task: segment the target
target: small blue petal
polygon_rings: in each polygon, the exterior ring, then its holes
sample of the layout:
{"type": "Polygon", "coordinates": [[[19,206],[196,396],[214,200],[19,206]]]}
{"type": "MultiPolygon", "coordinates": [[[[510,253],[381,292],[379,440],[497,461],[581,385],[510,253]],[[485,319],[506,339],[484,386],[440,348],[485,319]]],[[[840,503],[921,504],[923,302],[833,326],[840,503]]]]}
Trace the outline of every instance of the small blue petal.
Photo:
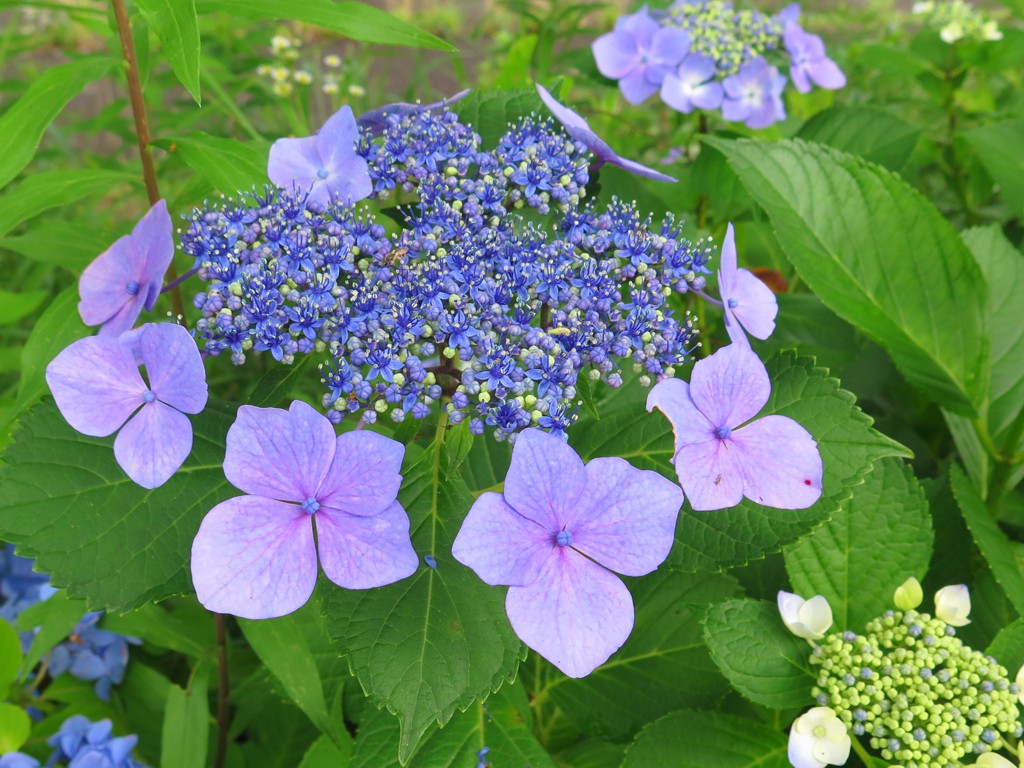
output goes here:
{"type": "Polygon", "coordinates": [[[435,558],[431,555],[425,555],[423,559],[426,565],[432,569],[436,571],[437,569],[437,563],[435,558]]]}

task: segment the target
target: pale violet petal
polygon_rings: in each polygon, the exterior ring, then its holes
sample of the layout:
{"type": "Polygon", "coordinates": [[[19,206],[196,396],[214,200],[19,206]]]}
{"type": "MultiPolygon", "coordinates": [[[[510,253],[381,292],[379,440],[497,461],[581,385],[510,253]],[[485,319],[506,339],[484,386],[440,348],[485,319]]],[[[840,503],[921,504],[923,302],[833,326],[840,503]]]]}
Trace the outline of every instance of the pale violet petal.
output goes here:
{"type": "Polygon", "coordinates": [[[320,129],[316,136],[316,147],[320,157],[325,166],[329,171],[336,170],[355,153],[358,139],[358,128],[353,111],[349,105],[344,105],[329,118],[320,129]]]}
{"type": "Polygon", "coordinates": [[[678,179],[655,170],[635,161],[616,156],[608,161],[610,164],[618,166],[634,175],[662,182],[671,183],[676,183],[678,179]]]}
{"type": "Polygon", "coordinates": [[[498,493],[486,492],[479,497],[469,511],[453,543],[452,553],[456,560],[470,568],[487,584],[523,586],[532,582],[538,577],[547,558],[551,557],[556,546],[551,532],[540,525],[519,515],[498,493]]]}
{"type": "Polygon", "coordinates": [[[792,419],[779,415],[771,415],[757,420],[742,428],[733,432],[730,440],[744,483],[744,495],[762,505],[783,509],[804,509],[814,504],[821,496],[823,466],[816,442],[806,430],[792,419]]]}
{"type": "Polygon", "coordinates": [[[526,586],[509,588],[506,600],[506,609],[513,629],[522,641],[570,677],[579,678],[587,675],[606,661],[628,638],[634,624],[634,609],[629,591],[617,576],[565,546],[545,563],[545,568],[534,582],[526,586]]]}
{"type": "Polygon", "coordinates": [[[647,70],[643,67],[635,69],[619,81],[620,90],[628,102],[634,105],[638,105],[660,90],[660,83],[651,83],[646,76],[647,70]]]}
{"type": "Polygon", "coordinates": [[[752,350],[741,345],[732,344],[695,363],[690,381],[690,396],[697,408],[717,427],[735,428],[757,415],[767,402],[770,392],[770,381],[763,363],[752,350]]]}
{"type": "Polygon", "coordinates": [[[360,430],[343,434],[337,437],[333,460],[316,496],[321,506],[339,510],[352,515],[371,516],[382,512],[395,502],[402,480],[401,469],[405,448],[403,444],[378,433],[360,430]]]}
{"type": "Polygon", "coordinates": [[[419,559],[410,540],[408,515],[397,501],[373,517],[350,515],[331,509],[323,508],[314,515],[320,562],[326,576],[337,585],[349,589],[367,589],[393,583],[412,575],[419,565],[419,559]]]}
{"type": "Polygon", "coordinates": [[[648,394],[646,405],[648,411],[658,408],[670,422],[674,433],[674,453],[685,445],[706,442],[714,437],[716,427],[696,406],[691,399],[689,383],[675,378],[667,378],[656,384],[648,394]]]}
{"type": "Polygon", "coordinates": [[[587,121],[574,111],[558,102],[543,86],[538,83],[535,86],[540,97],[543,102],[562,125],[568,129],[574,129],[588,132],[591,130],[587,121]]]}
{"type": "Polygon", "coordinates": [[[114,444],[114,455],[118,464],[134,482],[144,488],[151,489],[163,485],[181,466],[191,451],[193,436],[191,423],[186,415],[159,401],[154,401],[143,406],[138,413],[129,420],[116,436],[114,444]]]}
{"type": "Polygon", "coordinates": [[[84,323],[91,326],[106,323],[133,305],[131,310],[135,314],[125,319],[120,319],[118,323],[129,329],[141,310],[144,297],[140,296],[143,270],[132,244],[130,236],[126,235],[117,240],[86,267],[79,280],[79,297],[78,311],[84,323]],[[135,282],[136,294],[131,293],[128,285],[135,282]]]}
{"type": "Polygon", "coordinates": [[[150,388],[158,399],[185,413],[197,414],[202,411],[208,400],[208,390],[201,355],[194,339],[186,329],[174,323],[147,324],[138,339],[140,354],[145,365],[150,388]]]}
{"type": "Polygon", "coordinates": [[[692,508],[697,511],[709,511],[729,508],[739,504],[743,496],[743,477],[737,465],[735,453],[731,448],[730,441],[713,438],[707,442],[690,444],[680,448],[674,459],[677,475],[684,493],[692,508]]]}
{"type": "Polygon", "coordinates": [[[758,339],[767,339],[775,330],[775,319],[778,313],[778,303],[774,293],[766,284],[746,269],[738,269],[728,295],[723,291],[722,299],[727,305],[727,311],[733,315],[750,335],[758,339]]]}
{"type": "Polygon", "coordinates": [[[576,504],[587,482],[583,462],[567,443],[538,429],[527,429],[517,436],[504,486],[505,499],[519,514],[541,525],[551,532],[557,531],[574,513],[576,504]]]}
{"type": "Polygon", "coordinates": [[[596,39],[592,45],[595,62],[602,75],[612,79],[621,79],[634,70],[638,65],[640,56],[635,43],[632,38],[617,32],[609,32],[596,39]]]}
{"type": "Polygon", "coordinates": [[[174,254],[173,226],[165,200],[161,199],[156,202],[134,227],[131,237],[142,268],[140,284],[145,287],[161,287],[165,273],[170,265],[174,254]]]}
{"type": "Polygon", "coordinates": [[[191,554],[191,572],[198,599],[210,611],[252,619],[263,619],[286,615],[298,609],[310,598],[317,578],[316,554],[310,517],[297,505],[287,504],[256,496],[243,496],[230,499],[215,506],[205,517],[193,542],[191,554]]]}
{"type": "Polygon", "coordinates": [[[316,147],[316,137],[306,137],[304,138],[282,138],[274,142],[270,149],[268,161],[268,176],[271,182],[280,187],[290,191],[295,187],[302,191],[308,190],[318,178],[318,173],[324,166],[316,147]]]}

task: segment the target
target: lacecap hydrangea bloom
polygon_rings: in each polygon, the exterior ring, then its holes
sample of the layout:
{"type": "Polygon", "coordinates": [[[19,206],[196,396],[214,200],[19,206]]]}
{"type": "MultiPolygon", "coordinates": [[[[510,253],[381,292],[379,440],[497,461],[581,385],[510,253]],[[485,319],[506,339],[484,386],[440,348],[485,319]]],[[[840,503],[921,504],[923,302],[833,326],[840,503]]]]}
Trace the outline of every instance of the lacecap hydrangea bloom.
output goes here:
{"type": "Polygon", "coordinates": [[[673,544],[676,519],[683,500],[681,489],[655,472],[638,470],[621,458],[597,458],[585,464],[565,442],[533,428],[517,435],[503,493],[482,493],[470,510],[453,544],[453,557],[471,568],[489,585],[509,585],[505,606],[514,632],[530,647],[570,677],[584,677],[609,658],[627,639],[633,627],[634,613],[630,592],[615,573],[638,577],[653,571],[665,560],[673,544]]]}
{"type": "Polygon", "coordinates": [[[606,76],[617,81],[626,99],[636,105],[657,92],[668,106],[680,112],[720,110],[725,120],[744,123],[751,128],[764,128],[786,117],[782,94],[787,79],[778,69],[786,66],[796,89],[807,93],[814,85],[831,90],[845,86],[845,77],[837,65],[827,57],[821,38],[805,31],[799,24],[799,6],[794,3],[772,17],[755,10],[737,9],[723,0],[679,0],[666,10],[643,9],[618,20],[613,31],[598,38],[592,47],[598,69],[606,76]]]}
{"type": "Polygon", "coordinates": [[[395,582],[413,574],[419,562],[409,537],[409,518],[397,498],[404,445],[367,429],[336,436],[331,422],[307,404],[295,400],[288,410],[243,405],[228,432],[224,471],[228,481],[247,494],[220,503],[206,515],[192,544],[191,575],[199,600],[208,610],[253,619],[273,618],[300,609],[312,594],[320,565],[330,581],[349,589],[365,589],[395,582]]]}
{"type": "Polygon", "coordinates": [[[656,224],[633,205],[616,200],[603,207],[586,201],[586,187],[595,168],[610,158],[592,155],[581,126],[562,113],[581,139],[568,135],[550,119],[527,116],[515,122],[493,148],[483,148],[480,136],[447,108],[388,114],[381,132],[360,131],[358,155],[365,158],[375,201],[389,200],[398,190],[416,199],[400,208],[403,227],[390,236],[369,204],[321,206],[296,188],[271,189],[194,214],[181,242],[208,287],[194,299],[203,316],[195,327],[208,355],[228,354],[239,364],[252,352],[265,352],[287,364],[309,353],[326,353],[323,405],[331,421],[425,418],[444,396],[452,424],[467,420],[474,434],[491,426],[499,439],[534,426],[562,435],[576,418],[578,377],[620,386],[623,366],[635,368],[643,385],[674,373],[696,344],[691,318],[673,311],[668,295],[703,288],[712,248],[688,241],[672,215],[656,224]]]}

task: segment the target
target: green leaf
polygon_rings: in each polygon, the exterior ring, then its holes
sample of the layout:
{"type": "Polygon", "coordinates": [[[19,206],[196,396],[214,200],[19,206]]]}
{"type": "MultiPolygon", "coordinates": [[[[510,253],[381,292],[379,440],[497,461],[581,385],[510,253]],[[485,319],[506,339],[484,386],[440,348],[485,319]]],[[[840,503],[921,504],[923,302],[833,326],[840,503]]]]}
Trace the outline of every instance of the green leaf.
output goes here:
{"type": "Polygon", "coordinates": [[[256,141],[246,142],[212,136],[201,131],[185,135],[152,142],[157,146],[180,158],[223,194],[230,196],[238,192],[252,189],[254,185],[268,184],[267,169],[269,143],[256,141]]]}
{"type": "Polygon", "coordinates": [[[106,57],[87,57],[69,63],[47,68],[40,77],[34,78],[23,94],[0,118],[0,187],[5,186],[32,161],[45,130],[63,109],[66,104],[83,90],[85,86],[111,71],[113,61],[106,57]]]}
{"type": "Polygon", "coordinates": [[[797,270],[827,306],[884,346],[908,381],[941,405],[964,415],[972,415],[984,400],[988,361],[984,289],[981,271],[953,228],[929,201],[894,174],[855,157],[798,140],[773,143],[748,140],[707,139],[725,155],[755,200],[767,211],[779,241],[797,270]],[[956,322],[950,322],[949,307],[956,307],[956,322]]]}
{"type": "Polygon", "coordinates": [[[257,381],[250,396],[247,400],[249,404],[259,407],[275,407],[281,405],[284,400],[288,398],[299,382],[307,376],[307,369],[311,357],[303,356],[290,365],[275,365],[257,381]]]}
{"type": "Polygon", "coordinates": [[[1024,665],[1024,619],[1020,618],[1001,629],[984,653],[992,656],[1009,671],[1011,677],[1016,675],[1017,671],[1024,665]]]}
{"type": "Polygon", "coordinates": [[[200,75],[200,54],[201,48],[200,33],[194,0],[136,0],[139,10],[160,41],[164,52],[176,77],[189,92],[197,104],[201,106],[200,75]]]}
{"type": "Polygon", "coordinates": [[[406,466],[399,500],[409,513],[413,545],[418,553],[436,558],[437,570],[423,565],[411,578],[378,589],[355,591],[333,588],[321,593],[321,607],[329,633],[373,703],[397,714],[402,725],[398,759],[407,763],[423,733],[434,723],[446,724],[457,709],[464,710],[515,677],[523,646],[511,630],[504,608],[504,590],[487,586],[469,569],[456,562],[450,555],[456,533],[474,500],[454,463],[449,460],[455,446],[436,442],[411,466],[406,466]]]}
{"type": "Polygon", "coordinates": [[[21,612],[18,617],[18,627],[20,631],[36,631],[20,672],[21,676],[24,680],[46,653],[68,637],[87,611],[87,607],[84,601],[69,598],[64,590],[59,590],[48,599],[21,612]]]}
{"type": "Polygon", "coordinates": [[[985,125],[969,130],[962,134],[964,138],[976,152],[989,175],[998,183],[1002,197],[1011,213],[1018,217],[1024,205],[1024,160],[1019,149],[1024,143],[1024,119],[1015,119],[985,125]]]}
{"type": "Polygon", "coordinates": [[[759,722],[727,714],[707,711],[680,711],[671,713],[647,726],[637,737],[626,753],[622,768],[711,768],[791,768],[787,756],[788,739],[784,734],[759,722]]]}
{"type": "Polygon", "coordinates": [[[19,224],[47,210],[71,203],[83,198],[99,198],[117,185],[138,182],[134,175],[118,171],[76,169],[47,171],[31,175],[15,187],[0,195],[0,237],[7,235],[19,224]]]}
{"type": "Polygon", "coordinates": [[[78,273],[115,241],[120,233],[96,228],[95,222],[71,221],[50,219],[40,222],[19,236],[0,238],[0,248],[7,249],[36,262],[65,268],[78,273]]]}
{"type": "Polygon", "coordinates": [[[86,598],[90,609],[122,611],[192,590],[188,567],[192,541],[203,517],[216,504],[237,492],[224,479],[222,468],[227,430],[235,411],[222,404],[209,404],[201,416],[193,419],[193,451],[183,466],[164,486],[148,491],[131,482],[113,459],[112,438],[89,438],[72,430],[49,400],[24,417],[0,468],[0,484],[5,489],[0,504],[0,528],[24,555],[36,558],[38,569],[51,574],[53,585],[66,587],[70,596],[86,598]]]}
{"type": "Polygon", "coordinates": [[[327,735],[322,735],[308,748],[298,768],[347,768],[350,764],[350,756],[348,751],[342,751],[327,735]]]}
{"type": "Polygon", "coordinates": [[[778,321],[774,334],[758,346],[758,352],[764,351],[767,356],[785,349],[795,348],[801,356],[814,357],[818,365],[836,373],[847,368],[869,342],[850,325],[838,317],[822,303],[818,297],[810,293],[784,293],[776,296],[779,307],[778,321]]]}
{"type": "Polygon", "coordinates": [[[631,582],[636,612],[634,629],[626,643],[605,663],[585,678],[573,680],[555,672],[543,688],[562,712],[586,733],[614,741],[622,741],[631,737],[644,725],[670,709],[714,705],[729,688],[704,646],[700,620],[707,605],[739,595],[738,585],[732,578],[720,575],[692,575],[661,571],[631,582]]]}
{"type": "Polygon", "coordinates": [[[837,628],[860,627],[892,606],[893,591],[910,576],[923,580],[933,548],[934,536],[924,492],[908,465],[892,458],[877,461],[862,485],[855,487],[853,497],[846,500],[830,522],[784,550],[786,568],[794,590],[806,598],[819,593],[829,601],[837,628]],[[880,559],[878,552],[879,542],[884,542],[886,557],[880,559]]]}
{"type": "Polygon", "coordinates": [[[882,109],[861,104],[855,107],[835,106],[816,114],[802,126],[796,136],[801,139],[828,145],[836,149],[853,154],[893,170],[901,169],[910,157],[921,133],[920,129],[882,109]]]}
{"type": "Polygon", "coordinates": [[[0,702],[0,754],[5,754],[18,750],[29,738],[31,731],[31,722],[27,713],[19,707],[12,704],[0,702]]]}
{"type": "Polygon", "coordinates": [[[321,730],[329,734],[337,731],[330,722],[322,685],[316,663],[306,642],[293,617],[284,616],[279,618],[259,621],[239,620],[239,624],[249,644],[267,667],[277,678],[290,698],[310,719],[321,730]]]}
{"type": "Polygon", "coordinates": [[[508,125],[532,113],[546,114],[546,109],[533,87],[518,89],[475,90],[453,107],[462,122],[471,125],[481,137],[484,146],[494,145],[508,131],[508,125]]]}
{"type": "Polygon", "coordinates": [[[441,39],[368,4],[347,0],[303,0],[297,3],[290,0],[198,0],[196,5],[200,15],[220,11],[247,20],[266,19],[280,21],[297,21],[326,29],[353,40],[379,44],[452,51],[457,49],[441,39]]]}
{"type": "Polygon", "coordinates": [[[187,690],[172,684],[167,690],[167,700],[162,733],[161,768],[205,768],[208,742],[208,729],[209,711],[207,697],[208,680],[210,664],[204,662],[195,670],[187,690]]]}
{"type": "Polygon", "coordinates": [[[394,746],[399,737],[397,721],[385,711],[371,713],[362,721],[352,760],[352,768],[398,768],[401,764],[413,768],[436,768],[443,766],[471,768],[479,763],[478,753],[485,745],[491,751],[484,759],[493,761],[496,766],[530,766],[534,768],[555,768],[555,764],[533,735],[529,706],[522,685],[506,685],[482,703],[475,703],[464,712],[455,715],[445,727],[430,732],[408,763],[401,763],[395,758],[394,746]]]}
{"type": "Polygon", "coordinates": [[[811,650],[806,641],[795,636],[786,629],[775,604],[764,601],[744,599],[730,601],[713,606],[705,616],[705,638],[713,659],[734,688],[750,701],[775,709],[792,707],[801,708],[812,702],[811,691],[816,675],[809,661],[811,650]]]}
{"type": "Polygon", "coordinates": [[[1013,550],[1013,545],[1000,528],[974,487],[959,466],[953,463],[950,467],[950,479],[953,492],[971,534],[991,572],[1020,616],[1024,616],[1024,579],[1013,550]]]}
{"type": "Polygon", "coordinates": [[[212,614],[198,608],[189,615],[182,610],[174,611],[167,609],[168,601],[157,605],[150,603],[128,613],[119,615],[107,613],[104,617],[104,628],[125,635],[138,637],[154,647],[168,649],[197,658],[205,656],[211,651],[215,632],[212,614]],[[201,638],[207,638],[205,644],[201,638]]]}
{"type": "Polygon", "coordinates": [[[0,326],[16,322],[30,314],[46,299],[49,294],[45,291],[29,291],[16,293],[0,289],[0,326]]]}
{"type": "Polygon", "coordinates": [[[0,620],[0,691],[6,691],[15,680],[22,662],[21,644],[18,634],[10,623],[4,620],[0,620]]]}

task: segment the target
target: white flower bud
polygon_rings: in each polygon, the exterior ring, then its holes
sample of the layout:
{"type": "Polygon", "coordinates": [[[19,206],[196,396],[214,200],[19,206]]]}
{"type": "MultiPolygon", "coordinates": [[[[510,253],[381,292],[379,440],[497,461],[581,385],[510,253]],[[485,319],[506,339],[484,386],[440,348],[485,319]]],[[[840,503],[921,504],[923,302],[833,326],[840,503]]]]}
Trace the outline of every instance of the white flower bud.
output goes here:
{"type": "Polygon", "coordinates": [[[842,765],[847,762],[851,749],[851,740],[846,727],[830,707],[815,707],[806,712],[794,721],[790,731],[788,747],[788,758],[794,768],[823,768],[827,765],[842,765]]]}
{"type": "Polygon", "coordinates": [[[819,594],[806,601],[797,594],[779,591],[778,596],[778,605],[781,616],[788,629],[797,636],[811,640],[821,639],[832,625],[833,619],[831,608],[826,599],[819,594]]]}
{"type": "MultiPolygon", "coordinates": [[[[1017,695],[1022,706],[1024,706],[1024,666],[1022,666],[1016,676],[1015,681],[1020,689],[1020,693],[1017,695]]],[[[1024,741],[1022,741],[1020,746],[1024,747],[1024,741]]]]}
{"type": "Polygon", "coordinates": [[[936,592],[934,600],[935,604],[935,613],[938,618],[951,626],[958,627],[965,626],[971,622],[968,618],[971,608],[970,596],[966,584],[945,586],[936,592]]]}
{"type": "Polygon", "coordinates": [[[988,752],[980,756],[974,765],[980,768],[1018,768],[1014,764],[1004,757],[992,752],[988,752]]]}
{"type": "Polygon", "coordinates": [[[914,609],[920,606],[923,600],[923,591],[921,585],[917,579],[912,576],[897,588],[894,594],[894,601],[895,605],[899,610],[906,611],[914,609]]]}

